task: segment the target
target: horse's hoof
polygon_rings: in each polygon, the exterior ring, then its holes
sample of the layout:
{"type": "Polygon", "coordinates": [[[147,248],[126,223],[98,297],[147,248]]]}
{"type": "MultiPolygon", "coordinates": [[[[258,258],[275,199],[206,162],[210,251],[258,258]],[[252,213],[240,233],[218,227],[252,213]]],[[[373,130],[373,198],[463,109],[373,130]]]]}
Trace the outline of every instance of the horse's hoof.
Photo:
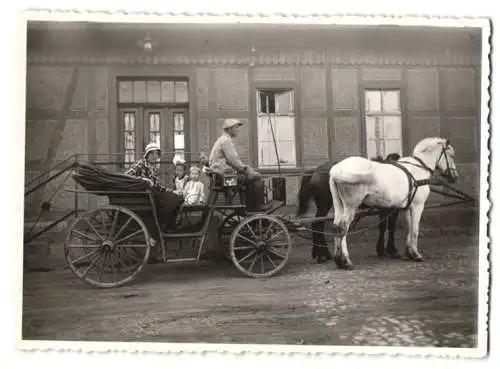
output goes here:
{"type": "Polygon", "coordinates": [[[377,252],[377,256],[380,258],[383,258],[387,255],[383,252],[377,252]]]}
{"type": "Polygon", "coordinates": [[[344,264],[344,269],[347,270],[353,270],[354,268],[355,267],[351,264],[347,263],[344,264]]]}
{"type": "Polygon", "coordinates": [[[412,259],[416,262],[423,262],[424,260],[422,256],[417,256],[412,259]]]}
{"type": "Polygon", "coordinates": [[[397,250],[388,250],[387,249],[386,254],[389,258],[396,259],[400,259],[401,257],[401,256],[397,250]]]}
{"type": "Polygon", "coordinates": [[[406,249],[405,254],[405,259],[413,261],[415,258],[408,249],[406,249]]]}
{"type": "Polygon", "coordinates": [[[335,256],[334,260],[338,268],[339,268],[343,269],[345,265],[345,260],[341,257],[339,256],[335,256]]]}
{"type": "Polygon", "coordinates": [[[324,256],[318,256],[316,259],[316,260],[318,264],[322,264],[328,261],[328,259],[324,256]]]}

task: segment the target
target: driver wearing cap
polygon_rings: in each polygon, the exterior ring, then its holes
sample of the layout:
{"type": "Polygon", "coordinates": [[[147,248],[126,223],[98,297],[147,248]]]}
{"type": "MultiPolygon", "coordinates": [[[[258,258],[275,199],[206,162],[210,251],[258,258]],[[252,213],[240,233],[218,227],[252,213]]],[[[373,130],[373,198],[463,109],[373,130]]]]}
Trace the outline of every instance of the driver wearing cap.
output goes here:
{"type": "Polygon", "coordinates": [[[246,165],[241,161],[235,148],[233,139],[236,138],[243,123],[240,119],[226,119],[223,125],[224,132],[215,142],[209,157],[209,166],[212,171],[222,175],[226,173],[235,171],[240,174],[241,178],[248,186],[248,191],[257,195],[251,197],[256,203],[249,206],[257,208],[260,206],[259,201],[260,197],[259,193],[263,192],[263,182],[261,178],[261,174],[256,171],[252,168],[246,165]]]}

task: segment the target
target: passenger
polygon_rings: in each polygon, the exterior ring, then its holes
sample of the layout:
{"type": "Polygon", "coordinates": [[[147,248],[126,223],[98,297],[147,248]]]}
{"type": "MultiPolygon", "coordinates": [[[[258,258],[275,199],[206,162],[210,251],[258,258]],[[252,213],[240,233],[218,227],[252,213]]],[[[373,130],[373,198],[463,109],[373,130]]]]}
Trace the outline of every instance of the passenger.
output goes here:
{"type": "Polygon", "coordinates": [[[188,205],[199,205],[205,203],[205,195],[204,184],[200,180],[200,169],[196,166],[192,166],[190,169],[190,173],[189,180],[186,184],[183,194],[184,196],[184,203],[188,205]]]}
{"type": "Polygon", "coordinates": [[[215,142],[209,157],[209,165],[211,170],[221,175],[236,171],[239,175],[239,181],[242,186],[246,187],[246,202],[248,210],[261,210],[262,202],[264,198],[264,183],[261,174],[249,166],[244,164],[240,159],[234,145],[233,139],[237,137],[240,128],[243,124],[241,120],[235,119],[226,119],[223,125],[224,132],[215,142]]]}
{"type": "Polygon", "coordinates": [[[183,194],[184,189],[187,182],[188,182],[189,178],[186,174],[185,165],[185,160],[179,156],[177,155],[176,155],[173,160],[175,167],[174,189],[174,192],[178,194],[183,194]]]}
{"type": "Polygon", "coordinates": [[[151,142],[146,147],[144,157],[139,160],[130,168],[126,172],[126,174],[136,177],[138,177],[150,184],[154,191],[160,222],[165,230],[171,230],[175,228],[175,223],[178,211],[183,202],[183,196],[165,187],[161,182],[156,165],[160,158],[161,154],[161,150],[158,144],[151,142]]]}

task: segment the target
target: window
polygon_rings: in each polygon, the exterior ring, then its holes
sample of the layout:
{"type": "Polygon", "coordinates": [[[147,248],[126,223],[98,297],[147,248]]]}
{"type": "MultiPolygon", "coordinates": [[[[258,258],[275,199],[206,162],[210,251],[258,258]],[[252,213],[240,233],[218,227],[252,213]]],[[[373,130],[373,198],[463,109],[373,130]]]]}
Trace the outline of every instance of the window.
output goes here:
{"type": "Polygon", "coordinates": [[[188,82],[183,80],[132,80],[120,80],[118,90],[118,103],[161,103],[165,104],[176,103],[188,103],[188,82]]]}
{"type": "Polygon", "coordinates": [[[131,78],[129,79],[119,79],[118,86],[119,129],[121,133],[121,147],[124,154],[124,166],[128,167],[141,157],[146,145],[150,142],[157,142],[165,155],[161,160],[171,160],[170,156],[176,153],[184,157],[188,146],[186,130],[187,126],[188,108],[187,104],[189,99],[188,88],[188,80],[164,80],[156,78],[144,79],[131,78]]]}
{"type": "Polygon", "coordinates": [[[185,114],[176,112],[173,114],[174,120],[173,118],[174,124],[174,150],[176,154],[185,159],[185,137],[184,124],[184,120],[185,114]]]}
{"type": "Polygon", "coordinates": [[[123,119],[125,127],[124,128],[124,139],[125,159],[125,163],[127,164],[135,161],[136,142],[135,129],[135,123],[136,117],[135,112],[129,112],[125,111],[123,115],[123,119]]]}
{"type": "Polygon", "coordinates": [[[367,154],[368,158],[373,158],[379,156],[384,158],[391,153],[397,153],[402,155],[402,122],[401,115],[400,90],[365,90],[365,110],[366,132],[366,140],[367,154]]]}
{"type": "Polygon", "coordinates": [[[280,167],[296,167],[296,161],[295,120],[294,109],[294,91],[290,89],[263,89],[257,91],[257,112],[258,120],[257,124],[258,142],[258,164],[259,168],[277,168],[278,164],[278,156],[280,161],[280,167]],[[278,155],[275,152],[277,147],[278,155]]]}

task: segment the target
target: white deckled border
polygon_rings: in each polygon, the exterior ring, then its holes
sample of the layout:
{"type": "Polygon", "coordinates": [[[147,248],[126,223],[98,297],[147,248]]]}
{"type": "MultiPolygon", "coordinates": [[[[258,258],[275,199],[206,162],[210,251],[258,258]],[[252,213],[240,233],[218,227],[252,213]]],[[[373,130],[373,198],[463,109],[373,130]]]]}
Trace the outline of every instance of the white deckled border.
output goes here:
{"type": "MultiPolygon", "coordinates": [[[[478,316],[478,348],[395,347],[353,346],[317,346],[228,344],[144,343],[43,341],[23,340],[21,334],[22,318],[22,292],[18,292],[14,297],[19,312],[15,337],[16,347],[22,350],[65,350],[89,352],[109,352],[114,351],[172,353],[203,353],[208,352],[231,353],[267,353],[290,354],[343,354],[396,356],[401,355],[424,357],[473,358],[483,357],[487,354],[489,285],[489,257],[488,216],[490,209],[489,194],[490,140],[489,120],[490,110],[490,48],[491,27],[488,18],[456,17],[440,17],[411,15],[405,16],[336,15],[320,13],[306,15],[277,13],[272,14],[212,13],[147,13],[143,12],[105,11],[55,10],[41,9],[22,12],[19,33],[20,40],[18,52],[19,78],[18,100],[19,128],[17,139],[24,143],[25,131],[24,117],[25,111],[26,46],[26,21],[97,22],[122,23],[216,23],[233,24],[240,23],[255,24],[260,23],[301,24],[375,25],[429,26],[442,27],[470,27],[481,28],[483,32],[482,42],[481,101],[480,202],[478,316]]],[[[17,247],[18,253],[17,275],[18,291],[22,291],[22,247],[17,247]]],[[[21,166],[24,159],[22,151],[17,157],[21,166]]],[[[23,201],[19,190],[19,204],[23,201]]],[[[23,178],[17,178],[21,183],[23,178]]],[[[21,234],[18,239],[22,240],[21,234]]]]}

